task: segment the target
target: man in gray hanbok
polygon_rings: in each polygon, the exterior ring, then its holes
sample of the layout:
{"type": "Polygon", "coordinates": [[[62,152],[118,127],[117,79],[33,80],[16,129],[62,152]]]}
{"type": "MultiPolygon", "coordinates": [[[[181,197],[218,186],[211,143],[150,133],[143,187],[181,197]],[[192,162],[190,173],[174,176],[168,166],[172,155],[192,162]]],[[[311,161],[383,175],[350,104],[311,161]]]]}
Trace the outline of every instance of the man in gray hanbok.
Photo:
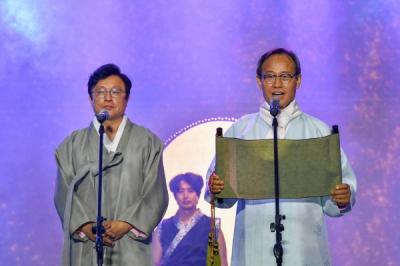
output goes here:
{"type": "MultiPolygon", "coordinates": [[[[330,134],[330,128],[320,120],[302,112],[295,99],[296,92],[301,82],[301,72],[299,60],[295,54],[284,49],[276,49],[264,54],[259,60],[257,70],[257,83],[263,94],[265,101],[260,107],[259,112],[242,116],[223,136],[250,140],[255,139],[273,139],[272,117],[269,111],[269,103],[274,95],[279,96],[281,111],[277,116],[278,122],[278,139],[306,139],[326,136],[330,134]]],[[[342,150],[341,157],[343,183],[336,186],[330,196],[295,199],[282,199],[280,203],[280,212],[287,217],[283,222],[284,227],[282,245],[284,250],[283,265],[320,266],[327,266],[331,265],[324,215],[339,217],[350,211],[355,203],[357,185],[355,176],[346,156],[342,150]]],[[[232,256],[231,262],[233,266],[276,265],[273,249],[276,234],[270,231],[269,225],[275,218],[275,209],[274,200],[260,199],[262,200],[224,199],[223,203],[216,205],[226,209],[237,203],[232,256]]],[[[209,181],[209,192],[218,193],[224,189],[224,183],[214,172],[214,165],[211,165],[208,173],[209,181]]]]}
{"type": "MultiPolygon", "coordinates": [[[[168,204],[168,196],[162,161],[162,152],[163,146],[159,138],[148,130],[131,122],[125,115],[125,111],[129,98],[131,83],[128,77],[120,72],[117,66],[109,64],[98,68],[90,77],[88,84],[88,91],[91,103],[95,113],[105,110],[109,112],[109,119],[104,122],[105,133],[103,158],[102,216],[108,219],[104,222],[105,232],[103,239],[106,246],[105,250],[104,265],[152,265],[151,240],[151,234],[164,215],[168,204]]],[[[99,123],[95,117],[89,127],[74,132],[56,149],[56,159],[58,166],[58,172],[55,195],[55,204],[62,223],[64,234],[63,265],[96,265],[96,253],[94,247],[95,236],[92,232],[92,227],[96,220],[97,212],[98,155],[99,143],[99,123]]]]}

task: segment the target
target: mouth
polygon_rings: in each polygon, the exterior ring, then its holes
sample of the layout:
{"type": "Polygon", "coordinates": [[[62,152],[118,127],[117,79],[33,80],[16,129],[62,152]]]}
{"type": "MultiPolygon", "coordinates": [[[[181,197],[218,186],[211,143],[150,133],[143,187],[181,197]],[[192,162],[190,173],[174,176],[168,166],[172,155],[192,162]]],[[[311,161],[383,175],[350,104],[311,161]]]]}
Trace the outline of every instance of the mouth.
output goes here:
{"type": "Polygon", "coordinates": [[[280,91],[275,91],[277,92],[272,92],[272,96],[280,96],[284,95],[284,93],[280,91]]]}

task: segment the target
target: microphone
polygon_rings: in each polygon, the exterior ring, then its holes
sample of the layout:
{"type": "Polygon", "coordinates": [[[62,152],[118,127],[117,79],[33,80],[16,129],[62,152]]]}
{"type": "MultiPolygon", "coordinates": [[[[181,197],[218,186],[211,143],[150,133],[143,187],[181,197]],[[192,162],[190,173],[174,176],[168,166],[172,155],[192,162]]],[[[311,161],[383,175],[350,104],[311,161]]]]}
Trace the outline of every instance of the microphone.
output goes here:
{"type": "Polygon", "coordinates": [[[109,119],[109,112],[107,110],[103,109],[101,110],[100,111],[100,112],[96,114],[96,117],[99,123],[103,123],[105,121],[109,119]]]}
{"type": "Polygon", "coordinates": [[[272,101],[270,103],[270,114],[275,117],[279,114],[280,110],[280,105],[279,94],[273,94],[272,97],[272,101]]]}

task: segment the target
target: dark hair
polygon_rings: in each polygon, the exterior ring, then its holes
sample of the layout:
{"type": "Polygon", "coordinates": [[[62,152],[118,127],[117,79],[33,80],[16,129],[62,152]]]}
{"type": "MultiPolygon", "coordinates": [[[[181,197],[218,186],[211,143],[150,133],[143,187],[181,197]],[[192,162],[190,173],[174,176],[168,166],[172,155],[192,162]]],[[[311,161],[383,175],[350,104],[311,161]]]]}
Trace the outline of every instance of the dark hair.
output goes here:
{"type": "Polygon", "coordinates": [[[295,71],[294,75],[298,77],[301,73],[301,68],[299,59],[295,53],[291,51],[287,50],[283,48],[277,48],[267,52],[261,56],[258,62],[257,67],[256,73],[258,78],[261,78],[262,72],[262,66],[265,61],[272,56],[278,54],[282,54],[286,55],[291,58],[295,65],[295,71]]]}
{"type": "Polygon", "coordinates": [[[203,182],[203,178],[199,175],[193,173],[187,172],[187,173],[176,175],[169,183],[169,187],[171,191],[175,194],[179,191],[181,181],[183,181],[187,182],[196,193],[198,197],[199,196],[204,183],[203,182]]]}
{"type": "Polygon", "coordinates": [[[87,83],[88,89],[88,93],[91,99],[92,97],[92,91],[93,89],[99,81],[107,78],[110,76],[115,75],[121,78],[124,83],[126,92],[126,98],[128,98],[130,94],[130,90],[132,86],[132,84],[130,80],[125,74],[121,73],[120,68],[114,64],[106,64],[101,66],[92,73],[89,78],[88,85],[87,83]]]}

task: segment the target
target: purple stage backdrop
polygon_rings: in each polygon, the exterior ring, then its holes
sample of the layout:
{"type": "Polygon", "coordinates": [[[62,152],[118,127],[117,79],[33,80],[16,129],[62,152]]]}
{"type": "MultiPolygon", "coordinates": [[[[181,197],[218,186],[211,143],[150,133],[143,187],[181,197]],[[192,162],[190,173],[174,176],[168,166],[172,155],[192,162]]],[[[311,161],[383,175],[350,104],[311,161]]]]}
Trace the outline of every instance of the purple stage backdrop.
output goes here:
{"type": "Polygon", "coordinates": [[[298,100],[303,110],[329,123],[340,125],[342,144],[358,177],[359,187],[356,206],[351,214],[338,219],[328,219],[330,243],[334,265],[399,265],[400,255],[399,207],[400,203],[400,109],[399,105],[400,89],[400,2],[395,0],[329,1],[278,1],[270,0],[248,1],[219,1],[203,0],[185,1],[76,0],[66,1],[34,0],[1,0],[0,5],[0,78],[2,103],[0,107],[1,126],[0,187],[0,265],[59,265],[62,244],[61,226],[53,204],[53,196],[56,172],[54,153],[56,147],[73,129],[87,127],[93,116],[85,86],[89,74],[100,65],[111,62],[118,64],[133,80],[133,87],[127,113],[132,120],[151,129],[165,141],[176,131],[204,118],[221,116],[238,117],[246,113],[257,111],[262,98],[255,81],[255,67],[259,56],[267,50],[277,47],[286,47],[298,53],[303,66],[303,82],[298,94],[298,100]]]}

